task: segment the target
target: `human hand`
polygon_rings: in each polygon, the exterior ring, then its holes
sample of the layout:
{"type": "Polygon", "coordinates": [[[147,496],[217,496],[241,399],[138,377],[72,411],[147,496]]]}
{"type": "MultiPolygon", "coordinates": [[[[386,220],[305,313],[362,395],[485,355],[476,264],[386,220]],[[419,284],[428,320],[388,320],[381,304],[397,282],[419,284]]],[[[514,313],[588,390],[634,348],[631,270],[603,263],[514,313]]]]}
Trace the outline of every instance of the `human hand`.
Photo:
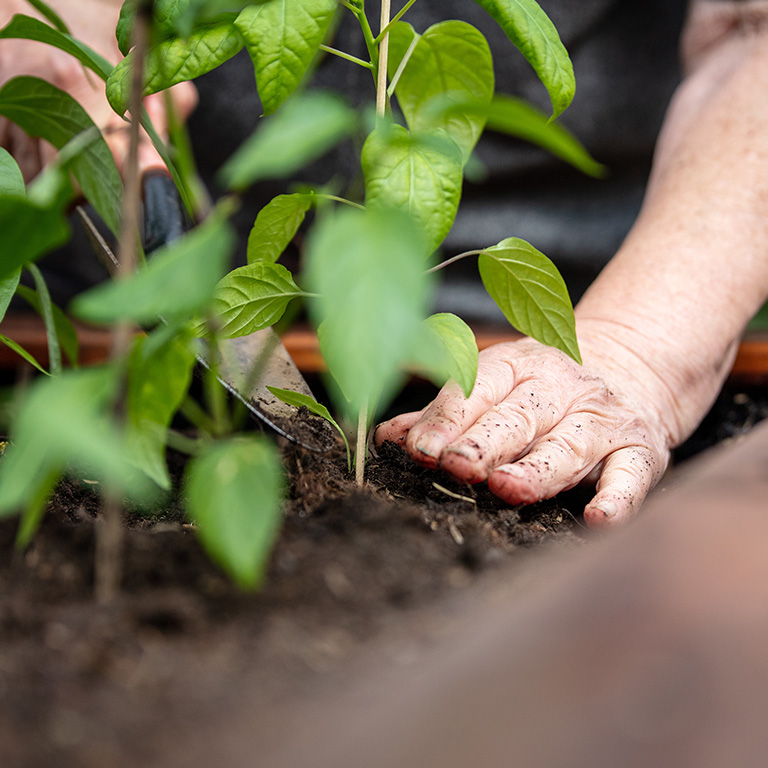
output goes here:
{"type": "Polygon", "coordinates": [[[458,386],[450,381],[424,411],[401,415],[377,427],[375,442],[392,441],[404,446],[413,459],[424,466],[443,469],[460,481],[472,483],[487,481],[491,491],[511,504],[529,503],[556,495],[584,480],[596,480],[598,491],[583,513],[589,527],[611,526],[628,520],[663,473],[669,460],[670,437],[661,417],[639,397],[638,370],[622,371],[605,354],[592,353],[582,341],[583,368],[559,351],[527,338],[513,342],[498,344],[481,352],[476,385],[469,398],[465,398],[458,386]]]}
{"type": "MultiPolygon", "coordinates": [[[[88,71],[73,57],[51,46],[28,40],[1,40],[0,45],[0,86],[18,75],[31,75],[47,80],[76,99],[103,133],[121,171],[128,152],[128,124],[112,110],[106,99],[104,84],[98,77],[88,71]]],[[[121,4],[120,0],[60,0],[49,3],[69,27],[74,37],[85,43],[114,64],[122,58],[115,39],[115,29],[121,4]]],[[[25,181],[30,181],[55,155],[54,148],[42,140],[30,137],[7,119],[0,117],[0,145],[9,151],[20,165],[25,181]]],[[[169,90],[173,106],[179,120],[184,120],[192,111],[197,101],[196,90],[190,83],[182,83],[169,90]]],[[[145,99],[145,107],[158,133],[163,137],[167,134],[168,120],[164,94],[154,94],[145,99]]],[[[143,131],[139,149],[139,171],[165,167],[163,161],[143,131]]],[[[0,12],[0,27],[5,26],[16,13],[38,16],[25,0],[4,0],[0,12]]]]}

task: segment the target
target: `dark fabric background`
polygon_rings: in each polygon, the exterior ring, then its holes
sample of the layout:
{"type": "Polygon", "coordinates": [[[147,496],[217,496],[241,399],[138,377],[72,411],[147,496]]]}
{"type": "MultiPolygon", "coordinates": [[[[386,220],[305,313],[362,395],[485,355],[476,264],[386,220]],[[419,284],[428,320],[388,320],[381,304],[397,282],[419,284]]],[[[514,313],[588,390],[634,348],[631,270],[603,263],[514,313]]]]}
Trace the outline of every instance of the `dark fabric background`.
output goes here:
{"type": "MultiPolygon", "coordinates": [[[[525,238],[553,259],[564,273],[574,301],[620,244],[639,209],[654,143],[667,103],[679,79],[678,46],[686,0],[541,0],[541,5],[553,19],[573,59],[577,85],[577,97],[561,119],[611,171],[608,179],[591,180],[531,145],[496,135],[485,135],[475,154],[486,170],[485,178],[467,183],[457,221],[443,249],[445,254],[486,246],[512,235],[525,238]]],[[[249,58],[243,53],[223,67],[198,81],[202,104],[190,123],[201,171],[215,193],[214,172],[254,128],[261,113],[249,58]]],[[[527,63],[483,9],[471,0],[419,0],[405,17],[420,33],[437,21],[457,17],[475,25],[488,37],[494,56],[497,90],[524,97],[545,110],[549,105],[547,94],[527,63]]],[[[475,264],[470,262],[448,269],[438,306],[474,318],[495,317],[495,309],[477,285],[475,264]]],[[[313,81],[316,86],[339,89],[359,104],[374,96],[369,72],[329,55],[321,63],[313,81]]],[[[341,175],[353,188],[359,165],[353,147],[347,145],[313,167],[302,179],[321,184],[341,175]]],[[[238,222],[245,233],[259,208],[272,196],[286,190],[286,184],[264,184],[250,194],[238,222]]],[[[337,31],[333,45],[364,57],[352,18],[346,18],[337,31]]]]}

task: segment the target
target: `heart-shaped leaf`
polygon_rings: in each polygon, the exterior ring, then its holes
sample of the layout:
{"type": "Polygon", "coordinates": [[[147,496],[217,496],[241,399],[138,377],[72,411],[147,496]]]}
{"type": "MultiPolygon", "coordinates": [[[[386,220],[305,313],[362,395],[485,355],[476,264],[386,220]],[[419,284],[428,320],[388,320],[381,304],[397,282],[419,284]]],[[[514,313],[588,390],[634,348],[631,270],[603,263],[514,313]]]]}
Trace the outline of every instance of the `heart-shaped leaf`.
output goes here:
{"type": "MultiPolygon", "coordinates": [[[[396,84],[395,94],[410,129],[415,132],[439,128],[444,130],[461,149],[465,162],[483,131],[484,117],[477,113],[462,114],[458,112],[437,116],[428,107],[435,98],[447,96],[464,101],[487,104],[494,94],[494,73],[491,52],[485,37],[470,24],[454,20],[432,25],[418,40],[396,84]]],[[[395,54],[389,67],[390,77],[394,76],[403,54],[402,49],[413,37],[412,30],[404,29],[410,26],[400,23],[395,26],[395,54]]]]}
{"type": "Polygon", "coordinates": [[[269,202],[258,214],[248,239],[247,254],[248,262],[265,261],[276,262],[295,235],[312,203],[311,196],[299,193],[288,195],[279,195],[269,202]]]}
{"type": "Polygon", "coordinates": [[[252,589],[258,586],[264,575],[269,554],[280,524],[284,482],[277,448],[261,438],[238,438],[212,444],[190,462],[185,477],[185,494],[186,506],[197,527],[198,536],[211,557],[243,588],[252,589]]]}
{"type": "Polygon", "coordinates": [[[414,222],[402,213],[390,210],[366,210],[347,209],[322,219],[313,231],[308,243],[306,277],[307,284],[319,297],[308,302],[311,316],[319,331],[322,351],[331,373],[349,402],[341,398],[337,406],[350,417],[379,400],[379,408],[385,407],[402,375],[400,368],[408,359],[412,341],[425,317],[429,299],[430,277],[423,269],[423,240],[414,222]]]}
{"type": "Polygon", "coordinates": [[[234,338],[247,335],[270,326],[279,320],[291,300],[305,295],[293,280],[290,271],[281,265],[268,262],[256,262],[236,269],[225,276],[217,285],[211,308],[219,323],[218,332],[222,338],[234,338]]]}
{"type": "Polygon", "coordinates": [[[535,0],[474,0],[492,16],[531,65],[549,93],[555,118],[562,113],[572,101],[575,90],[575,80],[571,60],[553,23],[535,0]]]}
{"type": "Polygon", "coordinates": [[[242,11],[235,22],[245,41],[246,47],[253,61],[259,96],[265,114],[273,114],[296,89],[304,77],[325,37],[339,0],[268,0],[259,4],[249,6],[242,11]]]}
{"type": "Polygon", "coordinates": [[[483,250],[479,258],[479,270],[485,287],[511,324],[521,332],[543,343],[558,348],[581,364],[581,359],[576,338],[575,321],[571,302],[564,281],[551,260],[524,240],[509,237],[497,245],[483,250]]]}
{"type": "Polygon", "coordinates": [[[371,208],[401,210],[407,213],[423,228],[427,241],[424,256],[429,255],[440,245],[452,227],[460,201],[463,178],[461,153],[455,143],[443,132],[414,135],[401,126],[393,125],[374,131],[365,142],[362,154],[362,165],[365,179],[366,205],[371,208]]]}

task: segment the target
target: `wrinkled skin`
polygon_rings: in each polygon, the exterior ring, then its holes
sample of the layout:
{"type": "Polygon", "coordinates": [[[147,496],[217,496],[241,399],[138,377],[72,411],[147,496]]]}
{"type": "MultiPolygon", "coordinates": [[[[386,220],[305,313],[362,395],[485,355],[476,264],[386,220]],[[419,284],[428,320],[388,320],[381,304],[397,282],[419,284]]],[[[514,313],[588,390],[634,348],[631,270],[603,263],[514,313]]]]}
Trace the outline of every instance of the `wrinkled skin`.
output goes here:
{"type": "MultiPolygon", "coordinates": [[[[128,152],[128,124],[110,108],[104,93],[104,83],[94,74],[86,71],[82,65],[70,55],[44,44],[22,40],[1,40],[0,45],[0,86],[12,78],[21,75],[31,75],[45,79],[76,98],[103,132],[121,171],[128,152]]],[[[121,5],[120,0],[54,0],[49,3],[69,27],[74,37],[83,41],[112,63],[117,63],[122,57],[118,49],[114,34],[121,5]]],[[[55,155],[55,149],[45,142],[28,136],[15,125],[0,116],[0,145],[11,153],[20,165],[25,181],[31,180],[55,155]]],[[[197,96],[193,85],[184,82],[170,90],[175,109],[180,119],[184,119],[195,107],[197,96]]],[[[162,137],[168,132],[164,94],[156,94],[145,98],[145,106],[155,127],[162,137]]],[[[0,9],[0,26],[5,26],[16,13],[40,17],[25,0],[3,0],[0,9]]],[[[165,167],[144,132],[139,148],[139,166],[141,171],[165,167]]]]}
{"type": "Polygon", "coordinates": [[[585,510],[585,520],[594,527],[618,523],[631,515],[662,474],[669,460],[668,437],[658,419],[643,414],[643,405],[608,384],[606,379],[580,366],[565,355],[529,339],[495,345],[481,353],[477,384],[469,399],[464,398],[458,386],[450,383],[424,411],[402,415],[377,428],[376,441],[390,440],[405,446],[414,460],[427,467],[440,467],[464,483],[488,482],[489,489],[511,504],[529,503],[553,496],[587,478],[598,479],[597,495],[585,510]]]}
{"type": "Polygon", "coordinates": [[[687,73],[666,115],[643,208],[626,241],[576,307],[577,333],[584,363],[582,368],[559,352],[527,339],[495,346],[483,352],[474,393],[466,400],[456,385],[448,384],[423,412],[402,415],[378,427],[375,440],[399,442],[418,463],[444,469],[462,482],[487,482],[491,490],[513,505],[549,497],[584,480],[596,481],[596,494],[585,510],[585,521],[593,527],[622,523],[631,517],[667,466],[670,450],[689,436],[710,407],[730,369],[744,326],[768,296],[768,101],[756,96],[768,91],[768,1],[693,0],[682,44],[687,73]]]}

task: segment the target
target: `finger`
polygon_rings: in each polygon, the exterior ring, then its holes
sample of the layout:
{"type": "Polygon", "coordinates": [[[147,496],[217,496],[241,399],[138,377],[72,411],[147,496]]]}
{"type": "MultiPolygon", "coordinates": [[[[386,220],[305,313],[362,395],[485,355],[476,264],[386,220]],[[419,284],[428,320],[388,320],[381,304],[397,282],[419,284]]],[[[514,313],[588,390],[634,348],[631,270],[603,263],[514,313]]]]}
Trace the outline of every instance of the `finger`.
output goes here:
{"type": "Polygon", "coordinates": [[[588,526],[594,528],[612,526],[624,523],[633,516],[647,495],[662,475],[666,467],[666,459],[661,459],[649,449],[641,446],[632,446],[618,450],[607,457],[597,487],[597,493],[584,510],[584,519],[588,526]]]}
{"type": "MultiPolygon", "coordinates": [[[[167,92],[153,94],[148,96],[144,100],[144,105],[148,116],[154,128],[164,141],[168,139],[169,126],[171,118],[168,114],[168,108],[172,109],[174,114],[172,119],[182,124],[192,112],[197,103],[197,90],[190,82],[184,82],[171,87],[167,92]]],[[[138,161],[140,174],[152,170],[165,169],[165,163],[146,133],[142,130],[143,139],[139,146],[138,161]]]]}
{"type": "Polygon", "coordinates": [[[25,183],[29,183],[42,170],[41,147],[40,141],[29,136],[21,129],[13,123],[7,123],[4,139],[4,146],[13,157],[21,170],[25,183]]]}
{"type": "Polygon", "coordinates": [[[594,431],[594,425],[590,428],[589,437],[585,427],[585,414],[577,414],[566,417],[549,434],[537,441],[530,451],[518,461],[497,466],[488,478],[489,489],[496,495],[512,504],[526,504],[552,497],[564,490],[571,488],[585,478],[604,455],[606,444],[594,431]]]}
{"type": "Polygon", "coordinates": [[[197,88],[190,82],[182,82],[171,87],[168,92],[170,96],[176,117],[181,122],[185,122],[197,106],[199,100],[197,88]]]}
{"type": "Polygon", "coordinates": [[[514,460],[527,452],[531,444],[540,436],[550,431],[562,418],[563,403],[553,403],[544,393],[538,394],[529,387],[520,387],[504,400],[484,413],[459,437],[445,447],[440,458],[440,466],[459,480],[472,483],[481,482],[498,466],[514,460]]]}
{"type": "Polygon", "coordinates": [[[393,442],[399,445],[403,446],[406,438],[410,430],[423,414],[423,410],[421,411],[402,414],[377,426],[374,432],[374,441],[377,445],[387,441],[393,442]]]}
{"type": "Polygon", "coordinates": [[[406,443],[408,451],[414,460],[427,466],[436,467],[443,449],[457,438],[483,414],[507,397],[513,389],[516,382],[514,370],[507,364],[498,365],[493,361],[489,364],[480,364],[476,382],[469,399],[465,397],[460,387],[454,382],[449,382],[425,410],[421,419],[411,428],[406,443]]]}

